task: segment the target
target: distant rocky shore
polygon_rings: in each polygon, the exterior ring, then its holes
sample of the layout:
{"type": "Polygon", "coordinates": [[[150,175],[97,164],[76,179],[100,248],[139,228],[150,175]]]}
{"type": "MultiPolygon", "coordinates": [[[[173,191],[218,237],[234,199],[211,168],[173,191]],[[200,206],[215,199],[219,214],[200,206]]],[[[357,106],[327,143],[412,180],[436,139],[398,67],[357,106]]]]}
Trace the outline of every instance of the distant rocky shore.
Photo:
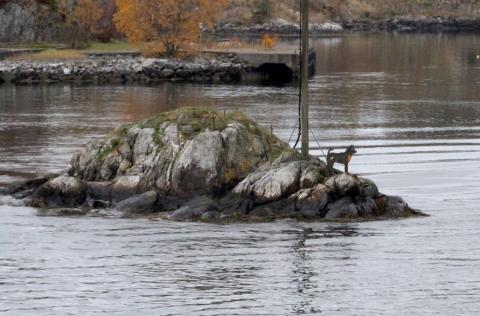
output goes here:
{"type": "MultiPolygon", "coordinates": [[[[276,20],[263,24],[256,24],[247,26],[243,25],[230,24],[226,24],[219,26],[213,30],[213,34],[219,36],[253,36],[257,37],[266,34],[293,35],[297,35],[301,32],[298,23],[294,23],[281,19],[276,19],[276,20]]],[[[324,22],[326,23],[315,24],[311,24],[309,29],[311,36],[316,36],[334,33],[341,33],[344,29],[340,24],[333,22],[324,22]]]]}
{"type": "Polygon", "coordinates": [[[452,32],[480,32],[480,18],[443,17],[418,17],[416,18],[404,17],[393,18],[382,20],[360,20],[340,23],[344,29],[350,31],[386,31],[409,32],[427,32],[431,33],[452,32]]]}
{"type": "Polygon", "coordinates": [[[187,108],[176,111],[161,114],[136,124],[122,126],[103,139],[91,142],[73,156],[70,168],[64,173],[13,184],[2,192],[29,206],[39,208],[42,214],[141,217],[179,221],[229,222],[246,221],[265,221],[287,218],[314,220],[350,221],[400,218],[425,215],[409,207],[403,199],[382,194],[371,180],[338,172],[334,176],[326,177],[325,163],[313,157],[303,161],[296,151],[240,113],[220,113],[212,110],[199,108],[187,108]]]}
{"type": "MultiPolygon", "coordinates": [[[[376,31],[399,32],[429,32],[433,33],[446,32],[480,32],[480,18],[442,17],[396,17],[398,18],[352,20],[347,20],[336,22],[314,23],[310,25],[310,34],[314,37],[318,36],[337,35],[351,31],[376,31]]],[[[299,25],[282,19],[276,19],[276,20],[263,24],[252,25],[248,26],[231,24],[227,24],[217,27],[213,33],[220,36],[260,36],[264,34],[295,35],[299,35],[300,31],[299,25]]]]}
{"type": "Polygon", "coordinates": [[[82,59],[62,62],[30,62],[0,61],[0,83],[26,84],[33,83],[90,83],[95,84],[140,82],[145,83],[164,81],[182,81],[204,83],[235,83],[239,82],[250,83],[257,83],[265,79],[265,74],[255,67],[242,62],[232,54],[213,58],[197,58],[192,60],[182,61],[163,59],[123,57],[125,56],[82,59]]]}

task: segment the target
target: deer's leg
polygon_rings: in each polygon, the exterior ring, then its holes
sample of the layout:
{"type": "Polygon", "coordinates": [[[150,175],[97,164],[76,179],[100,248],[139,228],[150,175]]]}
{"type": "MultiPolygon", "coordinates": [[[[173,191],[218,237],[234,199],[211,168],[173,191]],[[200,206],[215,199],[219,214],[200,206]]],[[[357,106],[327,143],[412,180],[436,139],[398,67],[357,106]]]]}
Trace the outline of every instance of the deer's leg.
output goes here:
{"type": "Polygon", "coordinates": [[[333,167],[334,164],[329,160],[327,163],[326,170],[327,176],[332,176],[334,174],[333,167]]]}

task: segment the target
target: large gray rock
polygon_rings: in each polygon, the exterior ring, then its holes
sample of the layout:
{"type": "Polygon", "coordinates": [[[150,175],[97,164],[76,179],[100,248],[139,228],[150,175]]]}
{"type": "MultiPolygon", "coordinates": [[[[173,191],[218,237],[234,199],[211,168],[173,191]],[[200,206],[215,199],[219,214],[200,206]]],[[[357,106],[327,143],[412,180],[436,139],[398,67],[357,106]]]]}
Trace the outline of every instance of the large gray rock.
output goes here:
{"type": "Polygon", "coordinates": [[[217,202],[205,196],[203,196],[194,199],[168,216],[168,219],[174,221],[195,221],[204,220],[206,221],[211,220],[220,216],[220,211],[219,206],[217,202]]]}
{"type": "Polygon", "coordinates": [[[358,215],[363,218],[369,219],[379,215],[379,210],[376,202],[373,198],[369,196],[365,197],[360,197],[355,198],[355,207],[356,205],[358,211],[358,215]]]}
{"type": "Polygon", "coordinates": [[[409,206],[401,197],[389,196],[383,196],[376,201],[377,205],[381,212],[381,215],[391,218],[395,218],[406,217],[410,216],[416,213],[416,211],[412,210],[409,206]]]}
{"type": "Polygon", "coordinates": [[[127,199],[140,193],[140,186],[141,176],[122,176],[115,180],[112,185],[111,194],[111,200],[114,202],[118,202],[127,199]]]}
{"type": "Polygon", "coordinates": [[[119,168],[123,161],[121,157],[121,156],[118,155],[114,153],[107,155],[107,157],[102,161],[104,162],[100,165],[99,174],[99,179],[105,181],[109,181],[113,179],[117,174],[119,168]]]}
{"type": "Polygon", "coordinates": [[[238,183],[238,181],[243,179],[254,170],[257,168],[259,163],[268,159],[268,156],[271,151],[268,147],[268,143],[259,135],[252,134],[248,131],[248,127],[238,122],[232,122],[221,132],[224,146],[224,155],[225,159],[224,172],[224,181],[228,184],[238,183]]]}
{"type": "Polygon", "coordinates": [[[202,194],[215,193],[221,190],[223,186],[223,144],[221,134],[216,131],[211,132],[207,131],[198,135],[192,140],[188,141],[175,163],[172,174],[172,188],[174,192],[180,195],[202,194]]]}
{"type": "Polygon", "coordinates": [[[98,200],[108,202],[112,201],[111,200],[112,188],[113,182],[87,182],[87,193],[89,198],[93,200],[98,200]]]}
{"type": "Polygon", "coordinates": [[[85,202],[87,195],[87,187],[84,181],[77,178],[66,176],[60,176],[49,181],[44,184],[35,192],[32,203],[34,207],[45,208],[76,207],[80,206],[85,202]]]}
{"type": "Polygon", "coordinates": [[[327,212],[324,219],[354,219],[359,217],[358,209],[351,198],[347,196],[341,199],[329,204],[327,207],[327,212]]]}
{"type": "Polygon", "coordinates": [[[121,212],[126,216],[130,216],[149,213],[153,213],[158,194],[154,191],[150,191],[145,193],[129,198],[121,202],[116,205],[115,209],[121,212]]]}
{"type": "Polygon", "coordinates": [[[303,189],[307,188],[311,188],[319,183],[322,183],[324,179],[325,166],[321,164],[319,160],[317,161],[319,162],[315,162],[307,166],[307,167],[302,173],[300,180],[300,187],[303,189]]]}
{"type": "Polygon", "coordinates": [[[264,204],[284,198],[288,197],[300,189],[300,178],[302,162],[296,161],[297,162],[288,163],[276,168],[265,171],[256,172],[250,175],[233,189],[233,194],[245,197],[252,197],[256,204],[264,204]]]}
{"type": "Polygon", "coordinates": [[[324,183],[331,191],[336,193],[338,197],[343,197],[348,195],[352,196],[360,194],[360,182],[357,177],[345,174],[341,174],[330,178],[324,183]]]}
{"type": "Polygon", "coordinates": [[[58,174],[53,174],[24,181],[19,181],[12,184],[5,188],[1,188],[0,194],[12,195],[17,198],[22,198],[26,196],[24,195],[32,194],[35,189],[49,181],[59,176],[58,174]]]}
{"type": "Polygon", "coordinates": [[[136,137],[134,142],[133,151],[133,160],[136,161],[143,159],[155,149],[155,145],[154,140],[155,130],[152,128],[145,128],[143,129],[136,129],[136,137]]]}
{"type": "Polygon", "coordinates": [[[290,201],[294,202],[296,210],[306,217],[320,217],[323,212],[329,201],[329,189],[325,186],[321,184],[314,185],[314,187],[300,190],[288,198],[290,201]]]}
{"type": "Polygon", "coordinates": [[[377,186],[372,180],[364,178],[359,178],[360,182],[361,195],[366,196],[375,199],[377,198],[381,195],[377,186]]]}

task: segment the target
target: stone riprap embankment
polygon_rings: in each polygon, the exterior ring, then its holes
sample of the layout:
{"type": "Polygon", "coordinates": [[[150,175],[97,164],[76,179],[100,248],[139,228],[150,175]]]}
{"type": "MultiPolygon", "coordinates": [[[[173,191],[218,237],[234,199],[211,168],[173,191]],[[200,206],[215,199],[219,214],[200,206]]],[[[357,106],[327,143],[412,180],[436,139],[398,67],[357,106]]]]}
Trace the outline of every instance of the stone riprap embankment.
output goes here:
{"type": "Polygon", "coordinates": [[[251,120],[239,113],[226,114],[206,109],[188,108],[173,112],[165,113],[139,123],[120,127],[106,138],[89,143],[73,157],[68,171],[60,175],[50,176],[13,185],[3,192],[23,201],[27,205],[43,209],[47,214],[64,215],[93,214],[115,214],[128,217],[145,216],[176,221],[207,221],[211,222],[262,221],[285,218],[321,220],[372,220],[398,218],[423,215],[408,206],[401,198],[388,196],[380,193],[375,183],[365,178],[339,173],[331,177],[326,176],[325,163],[313,157],[303,161],[297,152],[251,120]]]}
{"type": "Polygon", "coordinates": [[[0,83],[26,84],[31,83],[90,83],[94,84],[113,83],[129,83],[136,82],[149,83],[163,81],[181,81],[205,83],[236,83],[240,82],[249,83],[261,82],[266,76],[255,67],[241,62],[234,56],[223,56],[216,58],[199,58],[189,61],[180,61],[165,59],[113,57],[109,58],[92,58],[61,62],[30,62],[0,61],[0,83]]]}

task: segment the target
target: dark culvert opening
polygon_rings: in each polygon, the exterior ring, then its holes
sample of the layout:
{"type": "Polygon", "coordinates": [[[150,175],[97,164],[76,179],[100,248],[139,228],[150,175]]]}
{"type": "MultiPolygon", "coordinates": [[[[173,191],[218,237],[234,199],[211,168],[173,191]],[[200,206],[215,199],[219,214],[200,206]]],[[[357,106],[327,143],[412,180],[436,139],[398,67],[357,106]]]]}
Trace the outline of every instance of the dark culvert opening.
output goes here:
{"type": "Polygon", "coordinates": [[[284,64],[274,63],[264,63],[256,70],[261,74],[263,83],[272,84],[287,84],[292,82],[294,78],[293,70],[284,64]]]}

